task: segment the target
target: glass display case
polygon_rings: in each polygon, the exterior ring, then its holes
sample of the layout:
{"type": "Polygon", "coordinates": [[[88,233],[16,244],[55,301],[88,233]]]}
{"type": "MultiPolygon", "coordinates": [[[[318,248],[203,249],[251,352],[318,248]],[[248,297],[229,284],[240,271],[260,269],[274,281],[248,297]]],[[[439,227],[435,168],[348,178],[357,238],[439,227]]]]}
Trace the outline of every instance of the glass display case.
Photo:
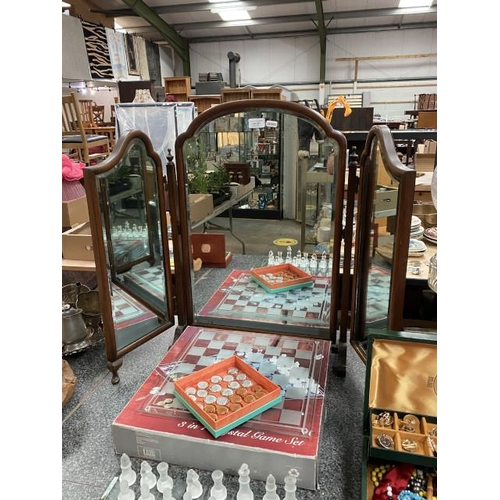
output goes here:
{"type": "Polygon", "coordinates": [[[197,158],[206,164],[206,170],[210,171],[219,168],[225,168],[230,174],[230,181],[241,184],[252,182],[254,188],[249,198],[234,207],[233,217],[273,219],[283,218],[282,199],[282,118],[275,112],[254,111],[227,115],[216,119],[199,134],[197,144],[197,158]]]}

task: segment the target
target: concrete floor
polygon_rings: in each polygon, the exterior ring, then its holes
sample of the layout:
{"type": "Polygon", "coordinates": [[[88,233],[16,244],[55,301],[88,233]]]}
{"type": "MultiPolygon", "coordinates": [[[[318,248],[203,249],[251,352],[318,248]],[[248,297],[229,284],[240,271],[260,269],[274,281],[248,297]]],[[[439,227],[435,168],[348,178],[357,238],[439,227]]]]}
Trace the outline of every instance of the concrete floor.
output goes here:
{"type": "MultiPolygon", "coordinates": [[[[229,231],[225,230],[221,230],[211,225],[207,226],[209,232],[222,232],[225,236],[226,246],[226,250],[238,254],[242,254],[242,245],[238,238],[244,241],[247,255],[267,255],[271,249],[274,253],[281,251],[286,252],[286,246],[275,245],[274,241],[280,239],[294,239],[298,242],[291,247],[294,256],[301,245],[301,225],[298,221],[285,219],[281,220],[255,219],[233,218],[233,234],[229,231]]],[[[210,221],[214,224],[227,228],[229,227],[229,218],[225,217],[217,217],[210,221]]],[[[307,226],[306,234],[314,228],[307,226]]],[[[308,251],[311,251],[313,247],[309,247],[308,251]]]]}

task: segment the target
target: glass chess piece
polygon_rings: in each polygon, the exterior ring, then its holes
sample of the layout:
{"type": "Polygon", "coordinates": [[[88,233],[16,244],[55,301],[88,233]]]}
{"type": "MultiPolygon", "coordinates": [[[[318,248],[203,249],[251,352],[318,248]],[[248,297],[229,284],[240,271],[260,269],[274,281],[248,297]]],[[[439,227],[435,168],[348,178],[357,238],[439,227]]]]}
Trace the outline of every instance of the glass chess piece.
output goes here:
{"type": "Polygon", "coordinates": [[[226,500],[227,496],[227,490],[223,483],[223,479],[224,475],[222,470],[214,470],[211,475],[214,484],[210,491],[211,498],[215,500],[226,500]]]}
{"type": "Polygon", "coordinates": [[[269,266],[274,265],[274,255],[272,250],[270,250],[268,256],[268,264],[269,266]]]}
{"type": "Polygon", "coordinates": [[[175,499],[172,495],[172,487],[170,487],[169,485],[165,485],[162,492],[162,500],[175,500],[175,499]]]}
{"type": "Polygon", "coordinates": [[[193,500],[193,497],[189,487],[189,485],[183,495],[182,500],[193,500]]]}
{"type": "Polygon", "coordinates": [[[238,481],[240,486],[237,493],[236,500],[254,500],[254,495],[250,487],[249,466],[245,463],[243,463],[238,471],[239,477],[238,481]]]}
{"type": "Polygon", "coordinates": [[[310,263],[309,261],[310,274],[316,274],[318,268],[318,264],[316,254],[313,253],[311,256],[310,263]]]}
{"type": "Polygon", "coordinates": [[[121,473],[118,479],[125,479],[130,487],[135,483],[137,475],[135,471],[132,468],[131,460],[127,454],[123,453],[121,456],[120,461],[121,473]]]}
{"type": "Polygon", "coordinates": [[[143,479],[151,490],[156,484],[157,480],[157,479],[155,475],[152,470],[151,466],[147,461],[143,460],[140,467],[141,482],[141,484],[143,479]]]}
{"type": "Polygon", "coordinates": [[[327,263],[326,252],[323,252],[322,255],[321,259],[319,263],[319,273],[323,275],[326,275],[327,267],[327,263]]]}
{"type": "Polygon", "coordinates": [[[292,261],[292,250],[291,246],[288,246],[287,249],[286,257],[285,262],[287,263],[291,263],[292,261]]]}
{"type": "Polygon", "coordinates": [[[286,493],[283,500],[297,500],[296,493],[296,483],[299,473],[296,469],[291,469],[288,474],[284,479],[285,484],[284,488],[286,493]]]}
{"type": "Polygon", "coordinates": [[[186,478],[187,488],[190,492],[193,500],[199,498],[203,493],[203,486],[199,480],[199,476],[194,469],[188,469],[186,478]]]}
{"type": "Polygon", "coordinates": [[[280,500],[280,498],[276,492],[277,486],[276,488],[276,483],[275,478],[271,473],[267,476],[265,488],[266,490],[266,494],[264,495],[262,500],[280,500]]]}
{"type": "Polygon", "coordinates": [[[168,470],[169,472],[169,464],[165,462],[160,462],[157,466],[157,470],[159,475],[156,486],[158,491],[161,493],[164,491],[165,487],[169,486],[171,490],[173,487],[173,480],[170,476],[168,470]]]}
{"type": "Polygon", "coordinates": [[[283,256],[283,252],[281,251],[279,251],[277,252],[278,264],[283,264],[284,261],[283,256]]]}
{"type": "Polygon", "coordinates": [[[140,495],[138,499],[139,500],[156,500],[154,496],[151,492],[149,486],[147,482],[144,478],[141,478],[140,485],[140,495]]]}
{"type": "Polygon", "coordinates": [[[126,479],[120,479],[119,484],[120,490],[118,495],[117,500],[135,500],[135,494],[134,492],[130,487],[126,479]]]}

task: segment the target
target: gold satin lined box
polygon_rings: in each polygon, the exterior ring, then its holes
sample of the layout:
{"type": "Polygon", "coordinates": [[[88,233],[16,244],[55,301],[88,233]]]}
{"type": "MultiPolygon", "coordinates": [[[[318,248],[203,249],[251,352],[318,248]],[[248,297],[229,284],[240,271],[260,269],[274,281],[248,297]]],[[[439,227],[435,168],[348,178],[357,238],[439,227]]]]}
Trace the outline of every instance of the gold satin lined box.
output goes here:
{"type": "Polygon", "coordinates": [[[363,463],[363,498],[370,500],[373,496],[374,485],[371,479],[374,470],[389,464],[410,464],[418,468],[437,469],[437,337],[433,333],[378,331],[372,330],[368,334],[364,412],[363,418],[364,436],[363,463]]]}

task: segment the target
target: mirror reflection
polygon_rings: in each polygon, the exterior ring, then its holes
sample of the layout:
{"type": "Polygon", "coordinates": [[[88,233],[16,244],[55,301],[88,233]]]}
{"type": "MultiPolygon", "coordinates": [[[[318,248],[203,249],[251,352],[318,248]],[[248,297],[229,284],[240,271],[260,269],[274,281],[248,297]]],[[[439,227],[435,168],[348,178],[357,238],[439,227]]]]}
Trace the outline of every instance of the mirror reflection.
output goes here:
{"type": "Polygon", "coordinates": [[[185,176],[185,195],[188,202],[188,235],[193,265],[189,287],[192,291],[193,320],[201,324],[253,328],[329,338],[337,318],[332,313],[332,296],[336,299],[332,277],[340,268],[340,237],[335,244],[334,233],[342,221],[346,145],[323,120],[316,121],[269,104],[257,108],[255,104],[249,109],[217,115],[196,128],[202,117],[177,141],[177,161],[185,176]],[[299,270],[294,274],[286,274],[290,269],[299,270]]]}
{"type": "Polygon", "coordinates": [[[96,187],[101,209],[102,230],[109,296],[111,300],[111,311],[116,337],[117,351],[148,335],[164,324],[169,315],[166,287],[166,272],[164,261],[160,215],[159,187],[155,164],[150,157],[142,140],[133,139],[120,160],[111,168],[96,175],[96,187]]]}
{"type": "Polygon", "coordinates": [[[393,255],[395,227],[395,219],[397,212],[398,183],[395,179],[391,179],[384,168],[379,147],[379,141],[377,137],[372,143],[373,173],[375,180],[374,194],[371,213],[370,250],[370,265],[368,275],[366,306],[365,334],[369,328],[385,329],[388,325],[388,319],[391,275],[393,255]]]}
{"type": "Polygon", "coordinates": [[[415,171],[402,164],[398,158],[390,132],[387,128],[375,126],[370,130],[360,162],[360,174],[356,223],[354,285],[352,305],[351,332],[351,341],[362,358],[366,360],[366,342],[369,331],[387,329],[397,331],[403,329],[403,313],[406,282],[406,265],[411,242],[417,240],[410,240],[413,197],[415,182],[415,171]]]}

